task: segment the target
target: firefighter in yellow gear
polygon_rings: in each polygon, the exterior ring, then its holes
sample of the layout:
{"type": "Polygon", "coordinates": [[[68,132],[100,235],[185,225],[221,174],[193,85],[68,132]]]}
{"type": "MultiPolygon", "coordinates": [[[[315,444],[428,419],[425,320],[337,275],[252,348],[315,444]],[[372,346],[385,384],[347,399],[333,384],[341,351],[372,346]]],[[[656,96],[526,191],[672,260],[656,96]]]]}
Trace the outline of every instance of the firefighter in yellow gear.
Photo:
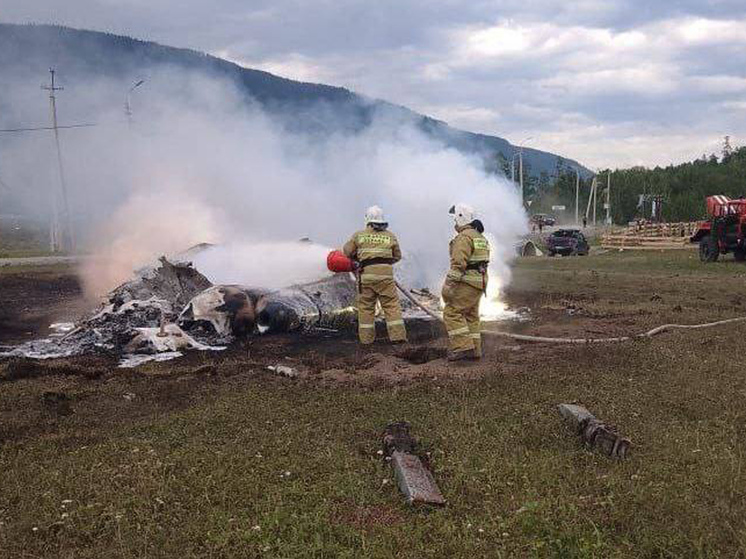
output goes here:
{"type": "Polygon", "coordinates": [[[382,210],[377,206],[371,206],[365,213],[366,228],[355,233],[343,247],[344,254],[358,263],[358,299],[357,297],[359,341],[363,344],[372,344],[375,340],[375,303],[379,300],[385,317],[389,340],[393,342],[407,342],[407,336],[399,299],[396,288],[393,271],[393,264],[401,260],[401,251],[396,236],[390,232],[382,210]]]}
{"type": "Polygon", "coordinates": [[[483,235],[484,229],[473,208],[465,204],[457,204],[449,210],[453,216],[457,235],[450,243],[450,266],[442,291],[442,295],[445,305],[443,316],[449,339],[449,361],[456,361],[464,359],[478,359],[482,357],[481,327],[479,311],[480,299],[486,293],[488,278],[487,272],[490,255],[489,243],[483,235]]]}

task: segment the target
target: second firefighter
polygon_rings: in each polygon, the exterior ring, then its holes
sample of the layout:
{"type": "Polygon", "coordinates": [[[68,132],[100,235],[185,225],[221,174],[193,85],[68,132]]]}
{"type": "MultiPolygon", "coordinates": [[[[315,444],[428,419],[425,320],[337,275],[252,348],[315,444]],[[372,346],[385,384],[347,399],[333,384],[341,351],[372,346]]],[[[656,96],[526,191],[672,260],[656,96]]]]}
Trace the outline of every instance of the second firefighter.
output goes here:
{"type": "Polygon", "coordinates": [[[443,318],[447,331],[449,343],[449,360],[478,359],[482,356],[480,315],[479,311],[480,299],[486,293],[488,278],[487,273],[490,255],[490,245],[483,235],[484,229],[482,222],[476,218],[475,210],[466,204],[457,204],[450,209],[457,235],[450,243],[450,266],[442,291],[442,296],[445,303],[443,318]]]}

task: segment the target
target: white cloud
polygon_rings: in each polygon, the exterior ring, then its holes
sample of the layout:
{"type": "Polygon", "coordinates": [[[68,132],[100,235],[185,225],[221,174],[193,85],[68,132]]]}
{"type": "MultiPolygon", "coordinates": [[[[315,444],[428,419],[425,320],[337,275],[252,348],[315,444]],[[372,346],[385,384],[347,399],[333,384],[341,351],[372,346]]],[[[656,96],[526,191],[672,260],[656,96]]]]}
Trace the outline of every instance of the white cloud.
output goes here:
{"type": "Polygon", "coordinates": [[[222,50],[215,53],[219,57],[228,60],[245,67],[258,69],[291,79],[304,82],[312,82],[319,83],[334,80],[335,74],[320,63],[308,57],[294,53],[282,58],[251,61],[235,56],[228,50],[222,50]]]}
{"type": "Polygon", "coordinates": [[[510,26],[509,23],[497,26],[490,27],[467,33],[465,37],[465,48],[467,55],[471,54],[492,57],[507,55],[526,51],[530,49],[533,42],[526,28],[510,26]]]}
{"type": "Polygon", "coordinates": [[[464,105],[446,106],[439,105],[429,107],[424,105],[419,109],[426,114],[437,114],[439,119],[451,123],[457,123],[460,128],[480,133],[494,133],[495,126],[500,122],[501,115],[499,111],[483,107],[473,107],[464,105]]]}
{"type": "Polygon", "coordinates": [[[683,19],[664,23],[661,27],[666,28],[666,31],[672,31],[675,38],[685,44],[692,45],[701,45],[731,43],[741,44],[746,43],[746,21],[716,20],[701,18],[685,18],[683,19]]]}
{"type": "Polygon", "coordinates": [[[3,0],[3,17],[12,21],[52,21],[119,32],[176,45],[197,48],[293,79],[343,85],[370,96],[387,99],[463,127],[514,139],[534,135],[536,148],[556,149],[567,156],[601,165],[667,162],[699,152],[703,139],[727,134],[746,138],[746,70],[746,3],[741,0],[654,2],[647,0],[380,0],[347,0],[336,2],[329,0],[217,0],[209,4],[192,3],[95,0],[3,0]]]}

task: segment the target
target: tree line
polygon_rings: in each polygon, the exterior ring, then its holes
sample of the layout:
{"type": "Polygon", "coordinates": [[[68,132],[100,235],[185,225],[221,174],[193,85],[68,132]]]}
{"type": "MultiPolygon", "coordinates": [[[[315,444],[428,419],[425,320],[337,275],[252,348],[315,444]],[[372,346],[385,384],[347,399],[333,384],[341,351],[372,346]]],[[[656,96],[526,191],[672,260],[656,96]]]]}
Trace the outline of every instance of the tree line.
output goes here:
{"type": "MultiPolygon", "coordinates": [[[[600,221],[605,215],[606,185],[610,173],[611,190],[610,203],[613,223],[622,224],[641,218],[650,218],[650,199],[657,198],[662,201],[661,217],[665,221],[673,222],[698,220],[706,216],[705,198],[710,195],[721,194],[734,198],[746,196],[746,147],[733,149],[726,138],[721,156],[703,156],[692,162],[655,168],[635,167],[626,169],[600,170],[596,176],[598,181],[597,212],[600,221]]],[[[577,172],[559,159],[554,173],[532,176],[530,167],[524,162],[524,195],[530,213],[554,213],[551,206],[564,205],[566,209],[563,216],[572,220],[574,215],[577,172]]],[[[591,189],[592,176],[580,175],[580,216],[584,215],[591,189]]],[[[496,166],[510,179],[512,168],[504,156],[499,153],[496,166]]],[[[517,163],[515,169],[516,183],[519,179],[517,163]]]]}

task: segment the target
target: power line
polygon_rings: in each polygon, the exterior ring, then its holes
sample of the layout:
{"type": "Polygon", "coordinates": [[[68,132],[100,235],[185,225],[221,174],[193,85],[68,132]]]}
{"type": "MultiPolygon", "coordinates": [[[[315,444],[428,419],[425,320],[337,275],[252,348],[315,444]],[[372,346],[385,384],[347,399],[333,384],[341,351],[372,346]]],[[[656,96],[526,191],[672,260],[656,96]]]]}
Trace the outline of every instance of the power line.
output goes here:
{"type": "MultiPolygon", "coordinates": [[[[6,132],[7,133],[19,132],[32,131],[47,131],[56,129],[52,126],[48,126],[46,127],[18,128],[10,129],[0,129],[0,133],[6,132]]],[[[85,123],[83,124],[59,125],[55,128],[59,129],[82,128],[85,127],[94,127],[98,125],[97,123],[85,123]]]]}

